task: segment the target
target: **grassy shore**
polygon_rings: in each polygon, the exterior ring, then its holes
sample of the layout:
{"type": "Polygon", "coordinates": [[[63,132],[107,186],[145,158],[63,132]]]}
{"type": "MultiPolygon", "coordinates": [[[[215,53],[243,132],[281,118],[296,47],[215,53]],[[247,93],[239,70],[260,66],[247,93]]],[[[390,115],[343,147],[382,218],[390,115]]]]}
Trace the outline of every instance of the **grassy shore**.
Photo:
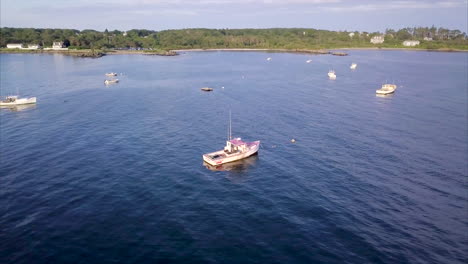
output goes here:
{"type": "Polygon", "coordinates": [[[293,53],[316,54],[336,54],[335,51],[358,50],[395,50],[418,51],[458,52],[468,52],[468,49],[458,49],[444,48],[432,49],[409,47],[381,47],[338,47],[330,49],[278,49],[234,48],[231,49],[227,48],[201,49],[185,49],[163,50],[158,49],[154,50],[102,50],[80,49],[58,50],[46,50],[40,49],[36,50],[0,48],[0,53],[40,54],[60,54],[78,57],[98,58],[107,55],[137,54],[142,55],[175,56],[182,52],[213,51],[225,51],[254,52],[258,51],[267,52],[284,52],[293,53]]]}
{"type": "Polygon", "coordinates": [[[0,53],[9,53],[16,54],[14,53],[23,54],[60,54],[79,57],[84,57],[97,58],[106,55],[106,51],[100,50],[83,49],[81,50],[72,49],[66,50],[48,50],[38,49],[34,50],[22,49],[14,49],[0,48],[0,53]]]}

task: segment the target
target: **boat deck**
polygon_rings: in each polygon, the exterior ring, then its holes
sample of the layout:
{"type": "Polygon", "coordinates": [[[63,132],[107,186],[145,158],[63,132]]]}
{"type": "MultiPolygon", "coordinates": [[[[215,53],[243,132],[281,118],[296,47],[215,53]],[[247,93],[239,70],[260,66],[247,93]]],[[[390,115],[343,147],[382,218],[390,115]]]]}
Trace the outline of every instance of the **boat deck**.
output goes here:
{"type": "Polygon", "coordinates": [[[223,159],[229,157],[230,157],[237,155],[242,153],[239,151],[234,152],[230,153],[223,151],[225,150],[221,150],[219,151],[214,152],[206,154],[205,154],[206,156],[213,160],[223,159]]]}

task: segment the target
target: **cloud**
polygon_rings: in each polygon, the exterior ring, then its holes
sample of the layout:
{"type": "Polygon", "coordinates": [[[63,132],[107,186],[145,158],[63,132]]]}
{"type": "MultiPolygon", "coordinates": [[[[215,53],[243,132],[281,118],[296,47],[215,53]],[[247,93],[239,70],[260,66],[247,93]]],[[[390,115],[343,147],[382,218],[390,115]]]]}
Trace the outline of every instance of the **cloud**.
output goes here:
{"type": "Polygon", "coordinates": [[[400,10],[417,9],[424,9],[447,8],[466,7],[466,1],[390,1],[388,2],[383,2],[375,4],[368,4],[346,5],[322,7],[321,10],[323,11],[338,12],[371,12],[384,11],[395,10],[402,9],[400,10]]]}

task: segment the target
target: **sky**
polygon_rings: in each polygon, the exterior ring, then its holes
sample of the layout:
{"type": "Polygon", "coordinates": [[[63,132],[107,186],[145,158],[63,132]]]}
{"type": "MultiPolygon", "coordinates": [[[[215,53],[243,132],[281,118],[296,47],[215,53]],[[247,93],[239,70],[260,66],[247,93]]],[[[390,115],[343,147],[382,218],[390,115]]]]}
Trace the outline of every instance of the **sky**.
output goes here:
{"type": "Polygon", "coordinates": [[[0,0],[0,27],[11,27],[56,28],[110,30],[148,29],[153,30],[192,28],[270,28],[277,27],[288,28],[295,27],[334,30],[381,32],[388,28],[395,29],[418,26],[432,26],[456,29],[467,32],[468,0],[171,0],[31,0],[0,0]]]}

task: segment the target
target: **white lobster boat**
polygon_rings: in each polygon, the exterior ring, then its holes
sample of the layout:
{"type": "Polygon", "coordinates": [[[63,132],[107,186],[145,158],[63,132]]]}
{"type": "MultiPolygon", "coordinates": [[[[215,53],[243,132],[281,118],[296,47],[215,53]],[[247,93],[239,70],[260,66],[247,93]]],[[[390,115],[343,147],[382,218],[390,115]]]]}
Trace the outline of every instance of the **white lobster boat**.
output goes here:
{"type": "Polygon", "coordinates": [[[236,138],[232,139],[231,132],[231,120],[230,118],[229,133],[229,140],[226,141],[226,145],[223,150],[221,150],[209,153],[203,155],[203,160],[207,163],[211,165],[215,166],[244,159],[253,155],[257,153],[260,145],[260,141],[249,142],[245,142],[240,139],[242,138],[236,138]]]}
{"type": "Polygon", "coordinates": [[[336,79],[336,75],[334,70],[330,70],[328,73],[328,76],[330,80],[335,80],[336,79]]]}
{"type": "Polygon", "coordinates": [[[112,72],[110,73],[105,73],[106,76],[108,76],[112,77],[117,76],[117,73],[112,72]]]}
{"type": "Polygon", "coordinates": [[[384,84],[380,89],[376,90],[376,94],[381,95],[385,95],[394,93],[397,87],[397,85],[393,84],[384,84]]]}
{"type": "Polygon", "coordinates": [[[115,79],[111,80],[105,80],[105,82],[104,82],[106,85],[118,83],[119,81],[119,79],[115,79]]]}
{"type": "Polygon", "coordinates": [[[214,166],[236,161],[249,157],[257,153],[260,145],[260,141],[249,142],[245,142],[240,139],[242,138],[236,138],[227,141],[225,146],[223,150],[215,151],[217,152],[208,153],[203,155],[203,160],[207,163],[214,166]]]}
{"type": "Polygon", "coordinates": [[[357,68],[357,64],[356,63],[352,63],[350,67],[351,70],[355,70],[357,68]]]}
{"type": "Polygon", "coordinates": [[[0,106],[12,106],[30,104],[35,104],[36,102],[36,97],[24,98],[20,98],[17,96],[7,96],[4,100],[0,100],[0,106]]]}

